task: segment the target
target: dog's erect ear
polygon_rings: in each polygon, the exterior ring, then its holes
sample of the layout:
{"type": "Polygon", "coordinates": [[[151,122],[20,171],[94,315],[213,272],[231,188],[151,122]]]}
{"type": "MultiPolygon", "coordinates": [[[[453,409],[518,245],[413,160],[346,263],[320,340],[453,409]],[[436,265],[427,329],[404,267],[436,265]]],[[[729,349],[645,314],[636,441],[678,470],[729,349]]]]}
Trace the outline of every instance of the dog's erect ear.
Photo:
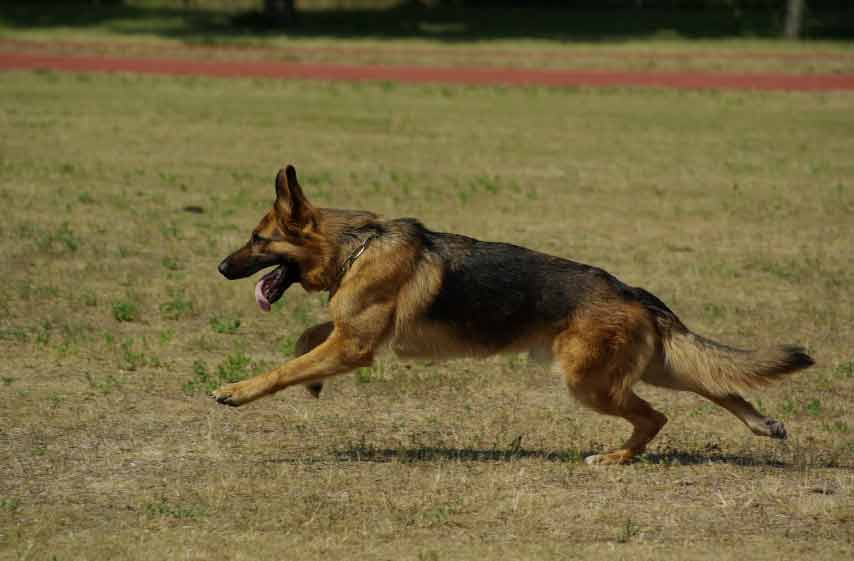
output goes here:
{"type": "Polygon", "coordinates": [[[276,207],[281,217],[290,222],[302,225],[311,219],[313,209],[304,195],[298,182],[295,168],[290,164],[279,170],[275,181],[276,199],[276,207]]]}

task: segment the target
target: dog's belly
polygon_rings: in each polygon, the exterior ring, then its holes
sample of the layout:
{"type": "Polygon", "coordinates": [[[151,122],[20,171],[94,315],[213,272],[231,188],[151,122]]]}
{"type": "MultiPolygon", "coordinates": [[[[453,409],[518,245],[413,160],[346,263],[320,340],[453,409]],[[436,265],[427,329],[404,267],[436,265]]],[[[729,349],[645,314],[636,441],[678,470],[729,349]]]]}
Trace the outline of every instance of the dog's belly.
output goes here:
{"type": "Polygon", "coordinates": [[[409,325],[405,331],[396,331],[389,343],[390,349],[400,358],[426,358],[442,360],[467,357],[480,358],[502,353],[529,352],[538,359],[547,361],[550,356],[553,333],[549,330],[539,330],[535,332],[519,333],[517,337],[506,337],[499,340],[486,340],[477,334],[463,330],[453,325],[423,319],[409,325]]]}
{"type": "Polygon", "coordinates": [[[390,347],[400,358],[422,358],[445,359],[468,357],[480,357],[492,355],[500,350],[462,336],[455,327],[443,323],[426,320],[417,321],[406,327],[404,331],[398,330],[390,342],[390,347]]]}

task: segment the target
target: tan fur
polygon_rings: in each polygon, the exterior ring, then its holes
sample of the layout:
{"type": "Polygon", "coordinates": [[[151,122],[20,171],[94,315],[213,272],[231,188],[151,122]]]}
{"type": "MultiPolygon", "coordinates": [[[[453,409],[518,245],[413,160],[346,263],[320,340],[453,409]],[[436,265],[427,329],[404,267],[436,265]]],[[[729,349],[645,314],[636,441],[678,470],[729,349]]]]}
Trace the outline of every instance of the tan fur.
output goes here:
{"type": "Polygon", "coordinates": [[[692,332],[673,316],[660,316],[655,318],[661,337],[662,347],[658,362],[644,375],[644,381],[656,385],[673,389],[695,391],[699,393],[723,396],[745,390],[762,388],[790,374],[812,365],[813,361],[801,347],[786,346],[757,350],[745,350],[733,348],[710,340],[692,332]]]}
{"type": "Polygon", "coordinates": [[[590,463],[624,463],[644,450],[647,444],[666,423],[666,417],[655,410],[632,391],[632,386],[643,377],[656,351],[656,334],[648,313],[638,304],[607,303],[593,306],[572,319],[568,328],[556,337],[554,352],[571,394],[583,404],[601,413],[622,417],[631,423],[634,429],[632,435],[621,448],[605,455],[593,457],[590,463]]]}
{"type": "Polygon", "coordinates": [[[767,349],[759,351],[727,352],[707,343],[701,337],[689,332],[676,332],[663,339],[666,370],[677,381],[676,385],[701,389],[713,395],[726,395],[766,386],[794,370],[788,367],[787,361],[788,355],[783,349],[767,349]]]}

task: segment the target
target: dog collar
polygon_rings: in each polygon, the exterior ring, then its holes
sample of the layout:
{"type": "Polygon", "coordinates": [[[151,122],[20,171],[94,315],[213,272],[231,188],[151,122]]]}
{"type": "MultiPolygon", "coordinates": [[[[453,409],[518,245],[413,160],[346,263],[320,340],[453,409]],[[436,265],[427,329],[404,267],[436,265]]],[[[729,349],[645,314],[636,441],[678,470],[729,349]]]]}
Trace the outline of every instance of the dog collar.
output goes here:
{"type": "Polygon", "coordinates": [[[336,292],[343,278],[353,264],[366,250],[373,240],[380,236],[376,233],[372,233],[345,259],[340,268],[333,289],[330,293],[330,297],[336,292]]]}

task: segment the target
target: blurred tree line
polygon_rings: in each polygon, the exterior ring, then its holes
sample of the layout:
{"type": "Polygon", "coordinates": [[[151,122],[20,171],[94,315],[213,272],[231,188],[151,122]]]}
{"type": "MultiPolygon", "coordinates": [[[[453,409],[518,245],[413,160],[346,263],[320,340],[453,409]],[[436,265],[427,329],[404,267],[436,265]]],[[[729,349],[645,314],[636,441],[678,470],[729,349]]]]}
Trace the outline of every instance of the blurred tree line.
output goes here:
{"type": "MultiPolygon", "coordinates": [[[[741,10],[776,10],[785,9],[785,22],[783,33],[787,38],[798,38],[801,33],[806,5],[806,0],[541,0],[537,1],[511,0],[438,0],[438,1],[470,6],[486,6],[498,4],[523,5],[542,5],[570,7],[589,9],[662,9],[682,10],[727,9],[736,11],[741,10]]],[[[816,9],[842,10],[851,6],[851,0],[811,0],[810,4],[816,9]]]]}
{"type": "Polygon", "coordinates": [[[284,26],[296,23],[296,9],[294,0],[263,0],[263,10],[265,15],[270,23],[275,26],[284,26]]]}
{"type": "MultiPolygon", "coordinates": [[[[854,5],[854,0],[398,0],[361,0],[357,2],[346,0],[245,0],[230,2],[226,0],[164,0],[161,4],[201,9],[239,4],[243,6],[254,5],[269,27],[298,26],[300,9],[311,9],[321,6],[325,9],[352,10],[357,6],[364,9],[373,7],[390,8],[406,6],[432,11],[437,10],[471,14],[491,8],[511,8],[515,10],[545,8],[551,9],[607,12],[644,11],[664,11],[692,13],[702,18],[702,12],[756,13],[763,12],[782,15],[782,35],[791,38],[799,37],[804,27],[804,21],[808,13],[831,12],[850,14],[854,5]]],[[[133,0],[28,0],[24,3],[37,4],[41,3],[105,5],[134,4],[133,0]]],[[[14,4],[16,0],[0,0],[0,4],[10,1],[14,4]]],[[[159,4],[156,0],[147,4],[159,4]]]]}
{"type": "MultiPolygon", "coordinates": [[[[741,10],[785,10],[785,20],[783,35],[788,38],[797,38],[801,34],[806,6],[806,0],[415,0],[412,2],[430,6],[451,4],[456,9],[481,7],[486,8],[497,5],[508,5],[535,8],[541,6],[600,10],[604,9],[623,10],[629,9],[672,10],[719,10],[724,9],[736,11],[741,10]]],[[[296,23],[297,12],[294,0],[263,0],[263,12],[271,25],[284,26],[296,23]]],[[[810,0],[811,6],[816,9],[843,10],[850,7],[852,0],[810,0]]]]}

